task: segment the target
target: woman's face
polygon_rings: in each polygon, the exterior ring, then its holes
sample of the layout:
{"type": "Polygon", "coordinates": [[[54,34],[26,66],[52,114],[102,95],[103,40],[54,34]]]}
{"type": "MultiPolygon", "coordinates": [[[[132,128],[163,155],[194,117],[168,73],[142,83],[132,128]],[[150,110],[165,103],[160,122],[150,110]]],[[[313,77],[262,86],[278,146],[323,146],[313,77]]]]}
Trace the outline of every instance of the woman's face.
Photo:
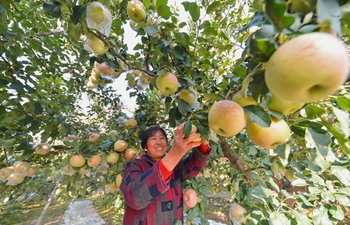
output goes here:
{"type": "Polygon", "coordinates": [[[154,135],[148,138],[146,148],[147,154],[153,158],[158,161],[159,160],[166,154],[167,148],[167,143],[166,138],[163,133],[159,130],[155,132],[154,135]]]}

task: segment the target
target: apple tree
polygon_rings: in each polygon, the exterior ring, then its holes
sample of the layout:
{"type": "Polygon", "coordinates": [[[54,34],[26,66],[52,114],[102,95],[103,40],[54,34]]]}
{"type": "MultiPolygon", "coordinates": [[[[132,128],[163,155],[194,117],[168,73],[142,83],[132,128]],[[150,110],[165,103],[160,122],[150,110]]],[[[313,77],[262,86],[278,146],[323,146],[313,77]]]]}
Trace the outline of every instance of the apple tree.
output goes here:
{"type": "Polygon", "coordinates": [[[124,165],[128,160],[142,154],[138,136],[150,125],[161,125],[169,131],[169,137],[176,126],[186,122],[184,133],[189,136],[193,124],[212,147],[212,153],[206,168],[200,176],[185,183],[183,187],[194,189],[201,200],[191,209],[186,208],[189,222],[199,215],[203,224],[208,224],[203,215],[209,209],[208,194],[225,189],[233,196],[225,212],[234,224],[347,224],[350,218],[349,112],[350,108],[348,77],[349,69],[348,45],[350,34],[349,2],[345,0],[292,0],[217,1],[117,0],[54,0],[42,1],[0,0],[0,102],[0,148],[0,194],[2,202],[8,204],[21,199],[37,201],[37,196],[46,196],[58,187],[57,197],[64,200],[101,194],[106,197],[99,200],[101,205],[114,205],[121,214],[123,201],[119,188],[124,165]],[[123,82],[130,98],[136,98],[136,108],[130,113],[122,99],[120,86],[123,82]]]}

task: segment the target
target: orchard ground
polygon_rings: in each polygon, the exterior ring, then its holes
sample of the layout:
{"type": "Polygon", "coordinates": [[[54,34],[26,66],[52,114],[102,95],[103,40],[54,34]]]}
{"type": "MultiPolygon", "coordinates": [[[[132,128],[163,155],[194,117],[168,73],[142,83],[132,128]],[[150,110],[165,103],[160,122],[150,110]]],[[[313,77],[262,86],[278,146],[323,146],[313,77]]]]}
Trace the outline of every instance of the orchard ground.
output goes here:
{"type": "MultiPolygon", "coordinates": [[[[0,224],[5,225],[35,225],[45,205],[45,201],[41,201],[41,204],[24,204],[23,202],[19,202],[10,206],[1,209],[0,220],[0,224]]],[[[228,215],[228,208],[232,200],[229,193],[219,193],[208,196],[210,210],[206,210],[205,214],[205,218],[212,221],[215,224],[231,224],[228,215]]],[[[42,222],[42,225],[51,225],[74,224],[72,223],[67,223],[68,217],[73,218],[72,215],[67,215],[75,212],[71,206],[71,202],[55,202],[50,205],[46,213],[42,222]]],[[[122,219],[123,214],[119,212],[113,207],[104,207],[100,208],[95,205],[97,214],[93,213],[89,216],[94,217],[93,221],[99,220],[99,216],[102,218],[106,225],[120,224],[122,219]]],[[[99,196],[96,195],[88,200],[84,199],[77,199],[72,203],[80,202],[87,207],[80,207],[85,210],[92,210],[91,202],[94,202],[99,196]]],[[[78,209],[75,213],[81,213],[78,209]]]]}

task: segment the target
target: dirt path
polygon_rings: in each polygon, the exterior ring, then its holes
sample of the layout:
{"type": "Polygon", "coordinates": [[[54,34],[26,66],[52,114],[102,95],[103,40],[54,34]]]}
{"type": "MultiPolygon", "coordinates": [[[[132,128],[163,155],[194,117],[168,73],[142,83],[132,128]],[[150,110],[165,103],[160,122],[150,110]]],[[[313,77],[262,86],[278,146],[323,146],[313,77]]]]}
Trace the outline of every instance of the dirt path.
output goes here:
{"type": "Polygon", "coordinates": [[[61,225],[100,225],[105,224],[105,222],[99,214],[97,213],[92,201],[90,200],[80,200],[71,203],[65,212],[62,218],[61,225]]]}

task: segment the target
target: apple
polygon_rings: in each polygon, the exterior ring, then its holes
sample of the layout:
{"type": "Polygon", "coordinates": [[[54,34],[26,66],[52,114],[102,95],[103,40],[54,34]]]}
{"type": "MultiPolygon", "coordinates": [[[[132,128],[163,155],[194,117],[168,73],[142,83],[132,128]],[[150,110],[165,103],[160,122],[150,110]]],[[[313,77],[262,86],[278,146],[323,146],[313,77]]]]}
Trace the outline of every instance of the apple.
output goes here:
{"type": "Polygon", "coordinates": [[[273,161],[270,168],[273,173],[275,178],[279,180],[283,178],[284,177],[286,173],[286,169],[285,168],[282,164],[282,163],[277,161],[273,161]]]}
{"type": "Polygon", "coordinates": [[[99,81],[96,77],[90,75],[89,77],[89,81],[95,85],[96,85],[100,82],[99,81]]]}
{"type": "Polygon", "coordinates": [[[94,53],[97,55],[105,54],[108,50],[108,46],[106,46],[104,42],[96,36],[93,34],[89,33],[87,34],[87,38],[85,41],[84,47],[85,49],[94,53]]]}
{"type": "Polygon", "coordinates": [[[349,57],[347,47],[343,44],[341,40],[328,33],[320,32],[314,32],[303,34],[281,45],[272,55],[266,64],[265,73],[265,81],[267,86],[272,93],[282,100],[293,102],[305,103],[320,100],[335,92],[347,79],[349,72],[349,57]]]}
{"type": "Polygon", "coordinates": [[[91,170],[90,169],[86,169],[82,167],[79,169],[79,171],[80,173],[88,177],[91,177],[91,170]]]}
{"type": "Polygon", "coordinates": [[[117,140],[114,144],[114,150],[120,152],[124,151],[128,145],[126,141],[122,140],[117,140]]]}
{"type": "Polygon", "coordinates": [[[9,176],[14,172],[13,169],[13,167],[5,167],[1,169],[0,172],[0,180],[2,181],[6,181],[9,176]]]}
{"type": "Polygon", "coordinates": [[[180,92],[179,98],[188,103],[190,107],[193,107],[195,103],[197,100],[197,94],[192,90],[186,89],[182,89],[180,92]]]}
{"type": "Polygon", "coordinates": [[[195,190],[191,189],[187,189],[184,193],[183,198],[183,200],[185,204],[188,208],[192,208],[197,204],[198,200],[197,194],[195,190]]]}
{"type": "Polygon", "coordinates": [[[76,167],[82,167],[85,163],[86,162],[85,158],[81,155],[74,155],[70,158],[70,162],[71,166],[76,167]]]}
{"type": "Polygon", "coordinates": [[[110,137],[116,138],[119,134],[120,133],[116,130],[111,130],[108,134],[109,138],[110,137]]]}
{"type": "Polygon", "coordinates": [[[95,167],[100,165],[102,160],[101,156],[97,155],[94,155],[90,157],[87,162],[90,167],[95,167]]]}
{"type": "Polygon", "coordinates": [[[76,139],[76,136],[74,135],[68,134],[65,138],[65,140],[67,140],[71,141],[76,139]]]}
{"type": "Polygon", "coordinates": [[[90,134],[88,139],[90,143],[91,142],[94,142],[98,140],[100,135],[97,133],[94,132],[90,134]]]}
{"type": "Polygon", "coordinates": [[[23,173],[21,174],[27,175],[27,173],[30,167],[30,164],[28,162],[18,161],[14,163],[13,167],[13,171],[19,173],[23,173]]]}
{"type": "Polygon", "coordinates": [[[143,72],[142,71],[139,75],[138,80],[140,83],[140,84],[145,85],[145,86],[150,84],[151,80],[151,77],[147,75],[143,72]]]}
{"type": "Polygon", "coordinates": [[[285,120],[280,120],[274,117],[271,117],[271,123],[269,127],[262,127],[256,123],[254,122],[250,122],[247,126],[247,131],[248,135],[253,142],[259,146],[266,149],[273,149],[277,147],[279,145],[286,143],[289,139],[291,135],[291,131],[289,126],[285,120]]]}
{"type": "Polygon", "coordinates": [[[67,165],[63,167],[62,170],[62,174],[66,175],[71,176],[74,174],[75,174],[76,171],[73,169],[74,168],[68,165],[67,165]]]}
{"type": "Polygon", "coordinates": [[[128,148],[125,152],[124,154],[126,159],[130,160],[130,159],[134,158],[137,152],[134,148],[128,148]]]}
{"type": "Polygon", "coordinates": [[[244,97],[244,96],[240,98],[235,101],[237,103],[242,107],[249,105],[259,105],[259,103],[252,97],[254,96],[248,95],[246,96],[248,97],[244,97]]]}
{"type": "Polygon", "coordinates": [[[106,76],[111,76],[113,75],[115,71],[108,63],[109,62],[105,62],[99,63],[95,62],[95,66],[96,66],[100,73],[106,76]]]}
{"type": "Polygon", "coordinates": [[[127,84],[128,84],[129,87],[135,87],[137,83],[135,80],[128,80],[127,84]]]}
{"type": "Polygon", "coordinates": [[[222,100],[213,104],[209,111],[208,118],[209,126],[211,130],[217,134],[225,137],[232,136],[236,135],[242,131],[246,124],[246,120],[244,111],[242,107],[234,101],[228,100],[222,100]]]}
{"type": "Polygon", "coordinates": [[[92,89],[96,87],[96,85],[89,80],[88,81],[86,84],[86,85],[88,89],[92,89]]]}
{"type": "MultiPolygon", "coordinates": [[[[193,123],[192,125],[191,132],[189,136],[192,136],[196,134],[197,132],[197,128],[193,123]]],[[[201,137],[197,138],[191,142],[201,142],[202,139],[200,138],[201,137]]]]}
{"type": "Polygon", "coordinates": [[[119,58],[118,57],[117,62],[121,70],[124,70],[122,71],[128,70],[128,64],[127,66],[126,61],[124,61],[119,58]]]}
{"type": "Polygon", "coordinates": [[[105,6],[99,2],[95,1],[97,2],[92,2],[86,6],[86,20],[88,28],[97,30],[103,34],[108,37],[110,34],[112,22],[112,16],[110,10],[105,6]]]}
{"type": "Polygon", "coordinates": [[[246,219],[244,215],[246,212],[246,211],[240,204],[236,203],[235,203],[231,205],[229,211],[229,216],[233,224],[238,224],[245,223],[246,219]]]}
{"type": "Polygon", "coordinates": [[[30,177],[34,176],[38,169],[38,166],[36,165],[31,165],[27,172],[27,176],[31,176],[30,177]]]}
{"type": "Polygon", "coordinates": [[[51,149],[51,145],[50,144],[45,142],[46,143],[41,143],[37,145],[35,149],[35,153],[41,155],[45,155],[49,153],[51,149]]]}
{"type": "Polygon", "coordinates": [[[144,8],[144,6],[142,2],[138,0],[132,0],[128,2],[127,7],[127,13],[132,21],[139,23],[143,21],[146,17],[146,12],[144,8]]]}
{"type": "Polygon", "coordinates": [[[119,173],[116,177],[116,184],[119,188],[122,182],[122,178],[123,178],[121,174],[119,173]]]}
{"type": "Polygon", "coordinates": [[[95,62],[95,66],[92,70],[91,72],[91,76],[93,76],[97,79],[99,80],[101,78],[101,74],[97,66],[96,67],[97,64],[100,65],[98,62],[95,62]]]}
{"type": "Polygon", "coordinates": [[[132,70],[132,74],[135,76],[138,76],[141,72],[141,70],[132,70]]]}
{"type": "Polygon", "coordinates": [[[110,191],[116,191],[120,190],[120,187],[118,185],[110,184],[108,185],[106,185],[106,189],[108,189],[110,191]]]}
{"type": "Polygon", "coordinates": [[[114,164],[118,162],[119,158],[119,154],[114,152],[113,153],[109,153],[107,156],[107,163],[112,164],[114,164]]]}
{"type": "Polygon", "coordinates": [[[16,185],[22,183],[25,177],[26,176],[22,173],[18,172],[13,172],[15,173],[10,174],[8,178],[7,177],[7,181],[6,185],[16,185]]]}
{"type": "Polygon", "coordinates": [[[273,111],[281,113],[285,115],[288,115],[296,111],[302,107],[303,107],[304,103],[296,102],[291,102],[282,100],[277,97],[278,96],[273,95],[270,99],[270,104],[269,102],[268,108],[273,111]]]}
{"type": "Polygon", "coordinates": [[[158,76],[156,80],[156,85],[162,97],[168,96],[175,93],[177,90],[179,86],[177,77],[172,73],[168,72],[165,72],[158,76]]]}
{"type": "Polygon", "coordinates": [[[131,118],[132,119],[128,119],[126,122],[126,125],[130,128],[136,128],[137,126],[137,121],[135,119],[131,118]]]}

